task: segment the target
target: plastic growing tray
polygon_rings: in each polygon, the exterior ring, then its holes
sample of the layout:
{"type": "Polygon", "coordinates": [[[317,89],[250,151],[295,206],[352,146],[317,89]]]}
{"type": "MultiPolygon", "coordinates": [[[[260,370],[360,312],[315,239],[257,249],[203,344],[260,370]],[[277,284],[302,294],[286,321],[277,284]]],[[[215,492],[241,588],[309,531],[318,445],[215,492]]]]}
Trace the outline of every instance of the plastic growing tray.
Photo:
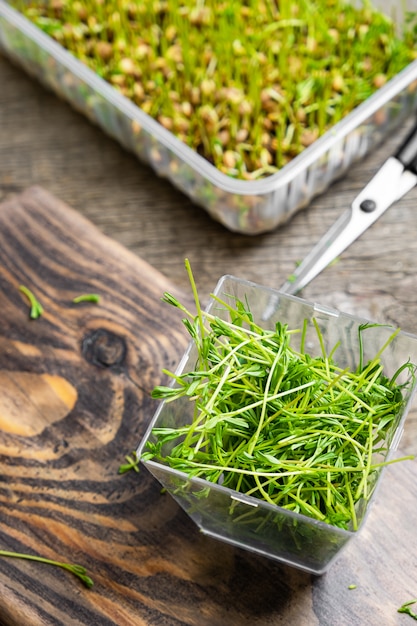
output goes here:
{"type": "MultiPolygon", "coordinates": [[[[227,176],[183,143],[66,50],[15,10],[4,1],[0,0],[0,51],[70,103],[145,163],[151,166],[158,175],[167,178],[197,204],[205,208],[212,217],[231,230],[251,235],[269,231],[286,222],[297,210],[308,205],[314,196],[324,191],[356,161],[364,156],[417,108],[417,61],[413,62],[377,92],[274,175],[255,181],[236,180],[227,176]]],[[[374,5],[388,13],[391,8],[398,10],[396,0],[375,0],[374,5]]]]}

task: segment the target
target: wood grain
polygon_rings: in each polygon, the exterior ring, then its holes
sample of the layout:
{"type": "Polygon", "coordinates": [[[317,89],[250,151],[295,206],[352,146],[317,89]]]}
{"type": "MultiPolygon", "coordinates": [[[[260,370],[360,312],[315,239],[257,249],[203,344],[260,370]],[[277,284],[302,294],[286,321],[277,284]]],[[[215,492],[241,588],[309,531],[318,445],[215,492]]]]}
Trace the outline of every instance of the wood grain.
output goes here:
{"type": "Polygon", "coordinates": [[[244,626],[248,625],[351,626],[366,624],[402,625],[406,616],[397,614],[397,608],[416,594],[417,462],[406,462],[388,468],[379,495],[362,532],[351,542],[327,575],[318,579],[205,537],[145,471],[119,476],[117,470],[126,453],[135,447],[155,407],[148,393],[161,379],[162,366],[173,366],[187,341],[176,312],[159,301],[165,289],[188,301],[186,296],[144,261],[101,233],[78,213],[40,188],[33,188],[0,205],[0,301],[2,313],[0,343],[0,547],[85,564],[96,585],[89,591],[67,573],[49,566],[4,558],[0,560],[0,624],[7,626],[81,625],[118,626],[244,626]],[[27,302],[18,288],[21,283],[33,289],[46,311],[39,320],[29,320],[27,302]],[[72,297],[87,292],[101,293],[101,303],[72,305],[72,297]],[[357,589],[347,590],[355,582],[357,589]]]}

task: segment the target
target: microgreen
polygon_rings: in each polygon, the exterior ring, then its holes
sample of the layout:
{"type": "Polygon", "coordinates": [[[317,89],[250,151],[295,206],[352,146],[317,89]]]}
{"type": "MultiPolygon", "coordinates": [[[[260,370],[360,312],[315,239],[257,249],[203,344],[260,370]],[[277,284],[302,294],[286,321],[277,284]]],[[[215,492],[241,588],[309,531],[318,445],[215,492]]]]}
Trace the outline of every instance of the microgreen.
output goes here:
{"type": "Polygon", "coordinates": [[[23,285],[19,286],[19,291],[25,295],[29,301],[30,307],[30,319],[38,319],[43,313],[43,308],[39,301],[38,301],[36,297],[30,289],[23,285]]]}
{"type": "Polygon", "coordinates": [[[371,6],[370,2],[355,3],[344,0],[298,0],[230,2],[219,0],[166,0],[160,3],[153,0],[125,0],[49,2],[45,0],[12,0],[12,4],[44,31],[174,135],[231,177],[253,180],[273,174],[299,154],[325,132],[415,59],[417,32],[414,13],[407,15],[404,34],[398,37],[392,20],[371,6]]]}
{"type": "Polygon", "coordinates": [[[118,474],[123,474],[131,470],[134,470],[135,472],[139,472],[139,460],[135,451],[133,451],[131,456],[126,454],[125,459],[127,461],[125,464],[121,464],[118,470],[118,474]]]}
{"type": "Polygon", "coordinates": [[[59,567],[70,572],[80,579],[87,588],[91,588],[94,584],[92,579],[87,575],[87,571],[85,567],[75,564],[70,564],[57,561],[34,555],[3,550],[0,550],[0,556],[5,557],[10,557],[34,561],[59,567]]]}
{"type": "Polygon", "coordinates": [[[398,610],[398,613],[403,613],[407,614],[415,620],[417,620],[417,613],[414,612],[410,607],[416,603],[417,603],[417,598],[403,604],[398,610]]]}
{"type": "MultiPolygon", "coordinates": [[[[195,343],[196,356],[192,357],[193,369],[179,374],[164,370],[173,380],[173,386],[156,386],[151,396],[169,403],[181,400],[194,403],[192,422],[179,426],[163,425],[154,427],[142,454],[142,460],[155,459],[191,477],[199,477],[292,511],[344,528],[357,529],[360,521],[357,517],[358,503],[369,500],[381,467],[413,456],[386,462],[385,456],[404,404],[404,396],[408,383],[399,384],[397,372],[388,379],[381,363],[382,353],[397,336],[398,331],[393,331],[372,359],[364,362],[364,336],[374,325],[359,326],[359,364],[356,368],[340,367],[335,360],[339,344],[326,351],[326,343],[318,319],[305,320],[301,328],[290,329],[287,324],[277,321],[273,329],[264,329],[255,322],[247,303],[231,296],[227,301],[213,294],[213,305],[209,312],[202,313],[188,260],[186,265],[197,307],[197,315],[188,312],[184,323],[195,343]],[[313,329],[319,349],[317,356],[304,352],[308,326],[313,329]],[[292,346],[295,335],[300,339],[300,348],[292,346]]],[[[165,295],[164,300],[186,312],[185,308],[172,296],[165,295]]],[[[405,366],[410,381],[414,380],[415,366],[408,362],[405,366]]]]}
{"type": "Polygon", "coordinates": [[[75,304],[82,303],[82,302],[99,303],[100,301],[100,296],[97,294],[82,294],[74,298],[72,302],[75,304]]]}

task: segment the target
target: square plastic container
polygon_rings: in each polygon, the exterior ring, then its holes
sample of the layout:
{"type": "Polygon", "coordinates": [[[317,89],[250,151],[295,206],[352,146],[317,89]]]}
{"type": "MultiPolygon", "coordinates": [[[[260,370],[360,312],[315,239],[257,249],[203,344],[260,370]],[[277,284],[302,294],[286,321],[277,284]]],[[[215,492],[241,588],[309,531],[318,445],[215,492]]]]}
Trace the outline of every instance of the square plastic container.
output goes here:
{"type": "MultiPolygon", "coordinates": [[[[160,482],[194,521],[202,532],[210,536],[274,559],[314,574],[323,574],[341,550],[358,531],[342,529],[235,491],[200,478],[190,478],[185,474],[156,460],[143,460],[144,465],[160,482]]],[[[289,329],[302,328],[304,320],[309,320],[305,345],[312,356],[317,356],[321,351],[312,319],[317,321],[324,339],[327,353],[340,341],[333,360],[341,367],[357,368],[360,350],[357,328],[366,321],[334,310],[325,309],[294,296],[290,296],[231,276],[225,276],[218,283],[215,294],[233,306],[236,298],[247,303],[256,323],[266,329],[274,329],[277,321],[288,324],[289,329]],[[265,321],[265,312],[271,308],[272,301],[276,311],[265,321]]],[[[155,427],[179,427],[192,422],[193,404],[188,398],[160,404],[137,451],[139,458],[146,449],[147,441],[156,442],[155,436],[152,432],[155,427]]],[[[390,378],[404,362],[417,363],[417,337],[401,331],[382,353],[383,372],[390,378]]],[[[410,371],[404,371],[398,381],[406,385],[402,411],[396,417],[383,451],[378,453],[378,459],[388,459],[399,443],[403,428],[403,423],[417,385],[410,371]]],[[[373,358],[393,332],[393,327],[377,325],[362,333],[364,362],[373,358]]],[[[382,470],[373,484],[372,496],[366,501],[362,500],[357,504],[358,530],[362,527],[381,477],[382,470]]],[[[192,342],[180,362],[177,373],[187,372],[195,367],[196,349],[192,342]]],[[[229,319],[229,313],[212,300],[207,309],[223,319],[229,319]]],[[[294,348],[298,348],[295,336],[294,348]]]]}
{"type": "MultiPolygon", "coordinates": [[[[284,223],[298,210],[308,205],[314,196],[324,191],[356,161],[364,156],[417,108],[417,61],[413,62],[377,92],[275,174],[257,181],[236,180],[223,173],[183,143],[62,47],[12,8],[4,0],[0,0],[0,51],[70,103],[145,163],[151,166],[158,175],[167,178],[197,204],[205,208],[210,215],[232,231],[252,235],[271,230],[284,223]]],[[[374,5],[389,14],[394,11],[398,21],[402,21],[402,12],[397,0],[374,0],[374,5]]]]}

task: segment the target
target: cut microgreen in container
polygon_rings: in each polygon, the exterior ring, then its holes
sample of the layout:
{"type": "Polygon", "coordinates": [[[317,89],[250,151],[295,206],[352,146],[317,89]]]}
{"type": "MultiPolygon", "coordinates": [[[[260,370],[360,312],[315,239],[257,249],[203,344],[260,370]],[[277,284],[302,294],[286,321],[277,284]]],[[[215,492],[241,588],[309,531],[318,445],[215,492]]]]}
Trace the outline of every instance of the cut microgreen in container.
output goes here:
{"type": "Polygon", "coordinates": [[[189,356],[191,370],[177,373],[164,370],[173,380],[173,386],[157,386],[152,397],[165,400],[165,406],[179,401],[178,415],[192,415],[189,419],[170,417],[166,407],[163,419],[155,422],[140,454],[141,460],[161,463],[190,478],[199,478],[292,512],[347,530],[358,530],[365,504],[372,494],[382,467],[391,462],[386,457],[403,411],[408,392],[415,382],[415,365],[408,361],[402,362],[388,377],[381,357],[397,340],[400,330],[383,332],[384,339],[370,358],[364,347],[366,336],[383,326],[368,323],[358,324],[356,342],[358,350],[355,367],[337,364],[337,355],[346,348],[341,339],[329,348],[326,332],[314,316],[294,328],[278,320],[273,328],[265,329],[258,324],[245,297],[212,295],[213,303],[208,312],[202,313],[190,267],[187,263],[197,309],[196,314],[190,312],[170,294],[163,296],[166,302],[179,308],[186,316],[184,323],[195,345],[189,356]],[[307,347],[313,342],[317,346],[315,355],[307,347]]]}
{"type": "Polygon", "coordinates": [[[203,156],[222,172],[234,178],[256,180],[277,172],[415,59],[416,30],[410,17],[401,36],[396,35],[394,22],[366,1],[357,6],[344,0],[252,0],[246,2],[210,0],[199,2],[192,0],[108,0],[102,3],[91,0],[34,0],[12,0],[11,4],[110,84],[197,153],[203,156]]]}

